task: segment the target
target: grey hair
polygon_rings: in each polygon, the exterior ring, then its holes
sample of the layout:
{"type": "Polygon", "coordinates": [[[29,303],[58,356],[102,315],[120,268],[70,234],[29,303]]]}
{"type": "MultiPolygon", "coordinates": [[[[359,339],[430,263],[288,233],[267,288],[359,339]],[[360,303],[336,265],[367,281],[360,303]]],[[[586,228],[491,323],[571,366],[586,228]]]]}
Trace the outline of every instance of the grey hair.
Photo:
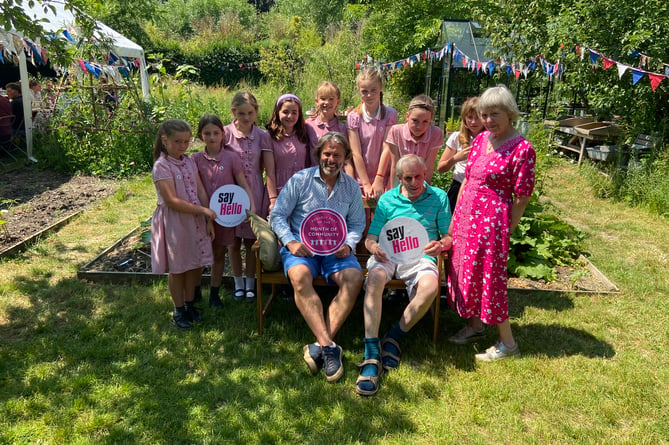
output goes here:
{"type": "Polygon", "coordinates": [[[423,171],[426,171],[426,166],[424,160],[419,156],[415,154],[408,154],[403,156],[397,161],[396,166],[396,173],[398,177],[402,177],[406,165],[417,164],[421,167],[423,171]]]}
{"type": "Polygon", "coordinates": [[[322,151],[325,145],[329,143],[332,144],[332,143],[341,145],[345,151],[345,159],[347,160],[351,158],[351,151],[350,147],[346,138],[342,133],[334,131],[330,131],[323,135],[319,140],[313,151],[314,158],[319,161],[322,151]]]}
{"type": "Polygon", "coordinates": [[[516,121],[520,115],[520,111],[513,96],[513,95],[507,87],[503,85],[500,85],[486,89],[480,97],[477,106],[478,113],[496,108],[505,111],[511,117],[511,121],[516,121]]]}

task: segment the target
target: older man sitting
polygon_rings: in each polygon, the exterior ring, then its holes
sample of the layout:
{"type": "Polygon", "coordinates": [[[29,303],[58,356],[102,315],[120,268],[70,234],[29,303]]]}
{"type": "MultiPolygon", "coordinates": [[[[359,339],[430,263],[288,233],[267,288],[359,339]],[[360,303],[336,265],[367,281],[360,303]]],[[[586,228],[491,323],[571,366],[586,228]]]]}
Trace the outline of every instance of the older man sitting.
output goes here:
{"type": "Polygon", "coordinates": [[[394,369],[399,366],[401,353],[400,344],[412,327],[424,316],[434,299],[440,284],[435,257],[450,249],[453,240],[448,232],[451,216],[447,194],[441,189],[430,186],[425,182],[426,166],[419,156],[411,154],[401,157],[395,166],[400,185],[381,195],[364,244],[371,255],[367,264],[368,274],[364,303],[365,351],[360,373],[356,383],[356,392],[361,395],[372,395],[378,392],[380,375],[384,369],[394,369]],[[428,240],[423,247],[422,257],[416,260],[398,264],[392,261],[379,243],[380,230],[390,221],[399,217],[407,217],[417,221],[426,229],[428,240]],[[410,301],[399,320],[383,338],[380,343],[378,334],[382,308],[382,295],[386,282],[394,277],[405,281],[410,301]]]}

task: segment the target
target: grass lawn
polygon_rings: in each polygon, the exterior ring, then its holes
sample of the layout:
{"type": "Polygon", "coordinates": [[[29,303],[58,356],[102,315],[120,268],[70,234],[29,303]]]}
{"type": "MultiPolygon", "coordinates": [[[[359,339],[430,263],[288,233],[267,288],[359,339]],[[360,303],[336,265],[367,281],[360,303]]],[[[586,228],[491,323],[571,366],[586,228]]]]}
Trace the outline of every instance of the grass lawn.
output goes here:
{"type": "MultiPolygon", "coordinates": [[[[169,324],[171,305],[165,281],[154,285],[85,283],[76,278],[76,270],[152,213],[156,201],[149,177],[121,183],[121,191],[18,256],[0,261],[0,443],[319,443],[540,444],[591,443],[606,444],[669,443],[669,222],[640,210],[593,198],[579,168],[558,162],[544,185],[545,198],[562,218],[585,230],[590,260],[622,290],[619,295],[580,295],[533,292],[510,293],[512,326],[523,355],[516,360],[485,364],[474,363],[474,353],[491,345],[497,337],[493,328],[478,345],[454,346],[445,340],[463,324],[453,312],[443,310],[439,344],[431,345],[429,322],[420,323],[406,342],[401,369],[382,378],[381,391],[371,399],[355,395],[356,363],[362,358],[362,298],[337,339],[344,348],[346,375],[338,384],[328,384],[322,374],[311,378],[303,362],[301,346],[313,339],[293,303],[279,301],[271,310],[264,337],[257,337],[255,305],[232,302],[228,291],[223,312],[204,311],[205,324],[183,333],[169,324]]],[[[382,330],[399,317],[399,308],[385,309],[382,330]]]]}

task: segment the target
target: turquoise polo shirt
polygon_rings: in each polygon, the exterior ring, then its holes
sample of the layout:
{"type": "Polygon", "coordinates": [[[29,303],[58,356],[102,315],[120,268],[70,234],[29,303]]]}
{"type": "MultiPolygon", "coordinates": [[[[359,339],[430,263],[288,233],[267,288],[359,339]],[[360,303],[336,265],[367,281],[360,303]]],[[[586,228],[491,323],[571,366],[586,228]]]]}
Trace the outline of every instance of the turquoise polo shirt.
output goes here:
{"type": "MultiPolygon", "coordinates": [[[[368,233],[378,238],[382,227],[390,220],[399,217],[409,217],[421,223],[425,228],[428,234],[429,240],[439,240],[442,235],[447,234],[451,219],[451,213],[447,194],[442,190],[424,183],[426,190],[414,201],[410,200],[400,192],[401,185],[389,190],[380,197],[374,212],[374,216],[369,228],[368,233]]],[[[425,258],[435,259],[426,255],[425,258]]]]}

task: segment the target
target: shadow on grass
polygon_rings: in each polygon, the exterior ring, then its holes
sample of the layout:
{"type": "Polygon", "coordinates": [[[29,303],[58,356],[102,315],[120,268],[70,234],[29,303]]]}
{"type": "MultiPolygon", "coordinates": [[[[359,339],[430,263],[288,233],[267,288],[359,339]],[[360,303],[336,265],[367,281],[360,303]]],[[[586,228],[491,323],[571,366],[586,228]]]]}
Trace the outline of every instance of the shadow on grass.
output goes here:
{"type": "MultiPolygon", "coordinates": [[[[255,304],[233,303],[226,293],[225,309],[217,312],[204,308],[205,322],[190,331],[179,331],[170,324],[171,303],[165,282],[153,286],[86,283],[75,279],[63,279],[53,285],[51,271],[32,269],[14,279],[13,287],[28,298],[26,304],[7,307],[5,320],[0,322],[0,331],[4,344],[0,353],[0,411],[7,427],[0,434],[0,442],[19,442],[41,438],[66,442],[87,437],[102,443],[181,443],[230,441],[239,443],[306,442],[344,442],[377,440],[385,436],[410,432],[417,429],[411,414],[390,403],[378,404],[357,396],[352,389],[357,375],[350,349],[346,354],[346,373],[342,383],[328,384],[322,374],[310,377],[302,360],[301,346],[313,339],[293,303],[277,304],[266,336],[257,337],[255,304]]],[[[349,348],[354,340],[361,343],[362,324],[347,324],[341,340],[349,348]]],[[[409,398],[400,387],[392,387],[393,397],[409,398]]]]}

